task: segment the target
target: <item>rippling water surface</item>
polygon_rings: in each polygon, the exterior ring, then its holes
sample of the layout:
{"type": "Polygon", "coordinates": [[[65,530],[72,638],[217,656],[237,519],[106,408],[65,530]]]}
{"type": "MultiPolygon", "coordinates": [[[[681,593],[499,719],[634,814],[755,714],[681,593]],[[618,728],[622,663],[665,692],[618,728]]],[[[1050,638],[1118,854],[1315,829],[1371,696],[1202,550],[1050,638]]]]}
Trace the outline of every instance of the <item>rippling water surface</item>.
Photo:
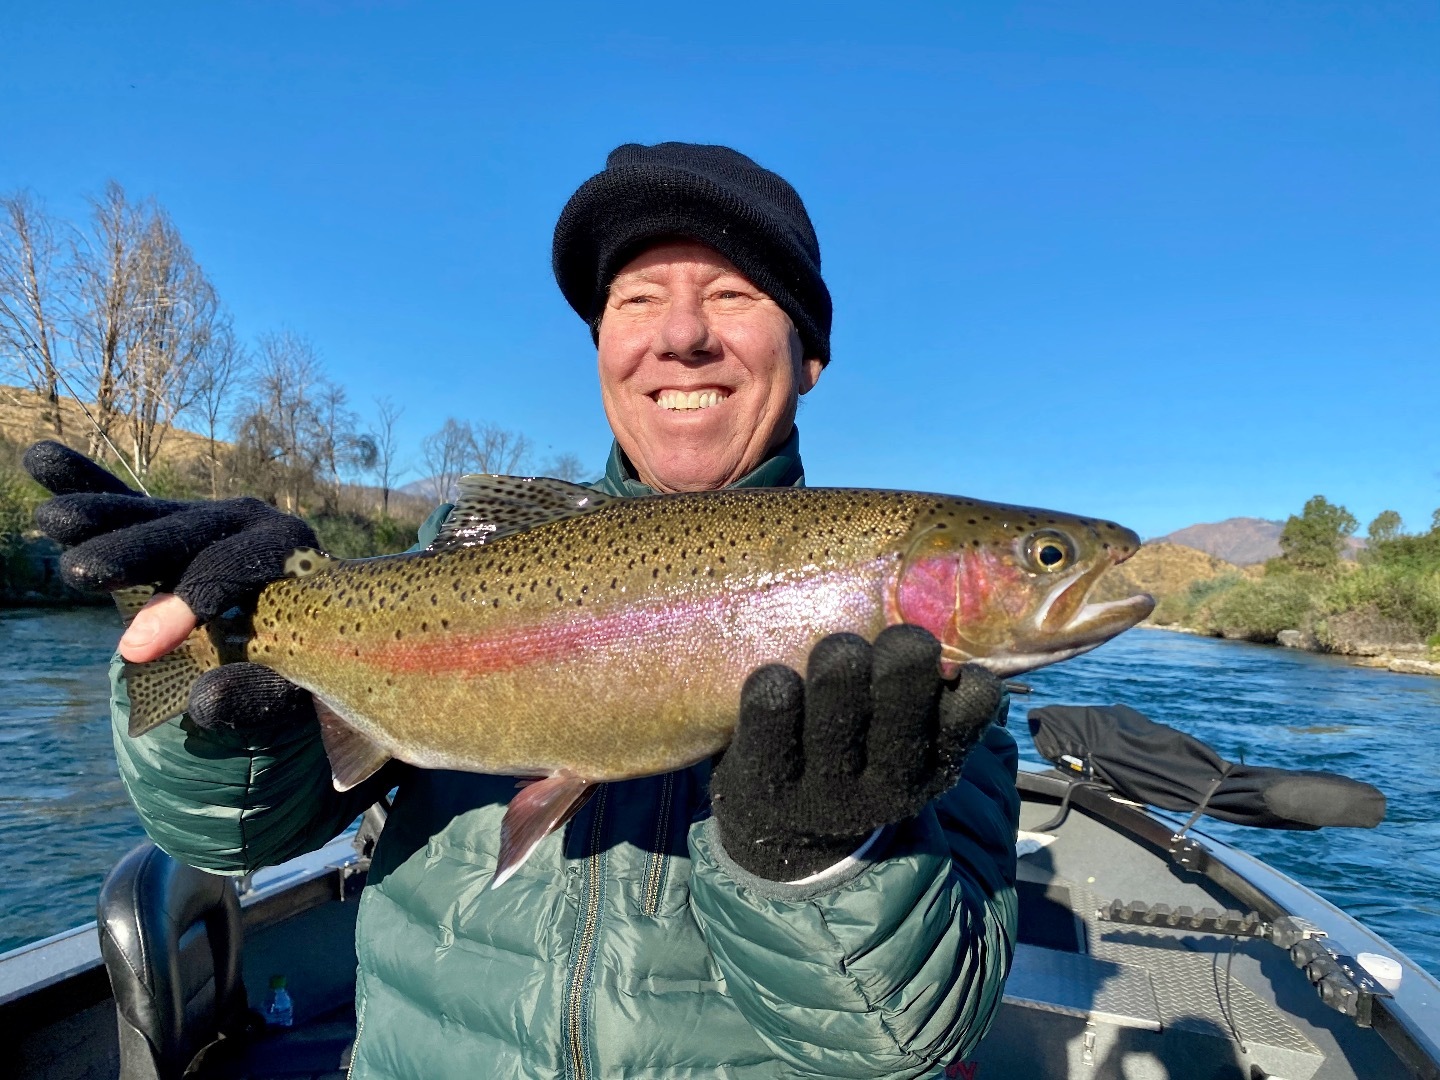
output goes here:
{"type": "MultiPolygon", "coordinates": [[[[1223,755],[1257,764],[1334,770],[1376,784],[1390,799],[1387,820],[1377,829],[1298,833],[1245,829],[1207,820],[1204,829],[1265,859],[1366,922],[1433,972],[1440,976],[1440,828],[1440,782],[1431,748],[1440,724],[1440,679],[1372,671],[1321,656],[1159,632],[1136,631],[1094,653],[1026,677],[1036,693],[1016,700],[1013,724],[1026,760],[1040,765],[1023,723],[1026,709],[1046,704],[1125,704],[1207,740],[1223,755]]],[[[0,611],[0,908],[0,952],[93,918],[95,892],[110,864],[143,836],[117,778],[109,738],[105,670],[119,631],[113,611],[0,611]]]]}

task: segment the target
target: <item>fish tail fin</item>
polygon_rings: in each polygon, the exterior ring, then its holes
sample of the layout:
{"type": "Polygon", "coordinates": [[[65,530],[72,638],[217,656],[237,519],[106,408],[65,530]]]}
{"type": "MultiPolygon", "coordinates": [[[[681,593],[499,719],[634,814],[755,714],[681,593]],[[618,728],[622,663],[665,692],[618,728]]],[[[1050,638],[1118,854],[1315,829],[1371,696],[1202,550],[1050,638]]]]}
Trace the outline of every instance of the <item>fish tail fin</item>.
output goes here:
{"type": "Polygon", "coordinates": [[[129,734],[132,738],[142,735],[167,721],[183,714],[187,709],[190,692],[195,682],[204,672],[220,666],[220,656],[209,636],[201,626],[195,630],[177,647],[163,656],[145,663],[125,663],[123,673],[130,702],[129,734]]]}
{"type": "Polygon", "coordinates": [[[567,771],[561,772],[528,784],[510,801],[502,822],[500,854],[491,888],[498,888],[518,870],[547,835],[563,826],[584,804],[596,790],[596,782],[567,771]]]}

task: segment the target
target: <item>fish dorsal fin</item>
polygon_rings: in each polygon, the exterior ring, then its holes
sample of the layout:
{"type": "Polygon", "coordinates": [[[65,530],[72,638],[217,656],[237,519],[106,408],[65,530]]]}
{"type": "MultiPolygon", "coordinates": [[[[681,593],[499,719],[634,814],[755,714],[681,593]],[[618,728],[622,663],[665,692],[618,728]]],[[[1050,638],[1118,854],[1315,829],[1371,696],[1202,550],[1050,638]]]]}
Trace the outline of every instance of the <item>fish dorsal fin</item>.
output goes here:
{"type": "Polygon", "coordinates": [[[479,545],[547,523],[590,512],[612,501],[612,497],[583,486],[557,479],[540,477],[531,478],[484,474],[461,476],[457,501],[430,546],[430,550],[479,545]]]}

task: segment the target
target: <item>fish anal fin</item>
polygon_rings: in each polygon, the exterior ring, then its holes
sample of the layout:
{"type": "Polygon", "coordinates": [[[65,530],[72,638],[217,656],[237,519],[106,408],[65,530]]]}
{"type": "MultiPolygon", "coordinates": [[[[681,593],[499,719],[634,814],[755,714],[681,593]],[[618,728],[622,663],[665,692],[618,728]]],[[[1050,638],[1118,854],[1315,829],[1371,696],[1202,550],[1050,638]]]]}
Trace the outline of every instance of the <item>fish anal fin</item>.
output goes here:
{"type": "Polygon", "coordinates": [[[302,547],[294,550],[287,558],[283,568],[286,576],[293,578],[303,578],[320,571],[339,565],[340,561],[314,548],[302,547]]]}
{"type": "Polygon", "coordinates": [[[518,870],[544,838],[564,825],[595,792],[596,782],[567,771],[560,772],[525,785],[510,801],[502,822],[499,858],[491,888],[498,888],[518,870]]]}
{"type": "Polygon", "coordinates": [[[331,706],[317,696],[311,695],[320,726],[322,742],[331,766],[334,788],[340,792],[348,791],[370,777],[390,760],[390,753],[374,743],[350,724],[331,706]]]}
{"type": "Polygon", "coordinates": [[[128,734],[133,738],[144,734],[164,723],[181,715],[187,710],[190,692],[195,682],[205,672],[221,665],[219,655],[204,627],[195,629],[177,648],[157,659],[144,663],[125,662],[123,672],[130,708],[128,734]]]}
{"type": "Polygon", "coordinates": [[[583,486],[552,478],[470,474],[460,478],[456,501],[429,550],[478,545],[554,521],[590,512],[612,501],[612,497],[583,486]]]}

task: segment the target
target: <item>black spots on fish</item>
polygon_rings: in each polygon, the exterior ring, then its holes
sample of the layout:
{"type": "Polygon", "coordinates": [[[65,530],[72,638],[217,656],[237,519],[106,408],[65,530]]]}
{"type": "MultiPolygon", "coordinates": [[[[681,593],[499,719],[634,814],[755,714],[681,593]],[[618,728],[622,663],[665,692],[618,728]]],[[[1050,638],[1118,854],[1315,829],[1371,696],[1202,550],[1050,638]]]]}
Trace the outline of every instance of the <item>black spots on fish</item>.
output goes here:
{"type": "Polygon", "coordinates": [[[394,630],[394,639],[397,641],[401,641],[403,638],[403,631],[398,628],[394,630]]]}
{"type": "Polygon", "coordinates": [[[971,541],[972,546],[977,547],[982,547],[982,541],[977,538],[971,541]]]}
{"type": "MultiPolygon", "coordinates": [[[[442,617],[440,621],[441,626],[442,630],[448,630],[450,624],[448,618],[444,618],[442,617]]],[[[498,605],[498,600],[496,602],[498,605]]]]}

